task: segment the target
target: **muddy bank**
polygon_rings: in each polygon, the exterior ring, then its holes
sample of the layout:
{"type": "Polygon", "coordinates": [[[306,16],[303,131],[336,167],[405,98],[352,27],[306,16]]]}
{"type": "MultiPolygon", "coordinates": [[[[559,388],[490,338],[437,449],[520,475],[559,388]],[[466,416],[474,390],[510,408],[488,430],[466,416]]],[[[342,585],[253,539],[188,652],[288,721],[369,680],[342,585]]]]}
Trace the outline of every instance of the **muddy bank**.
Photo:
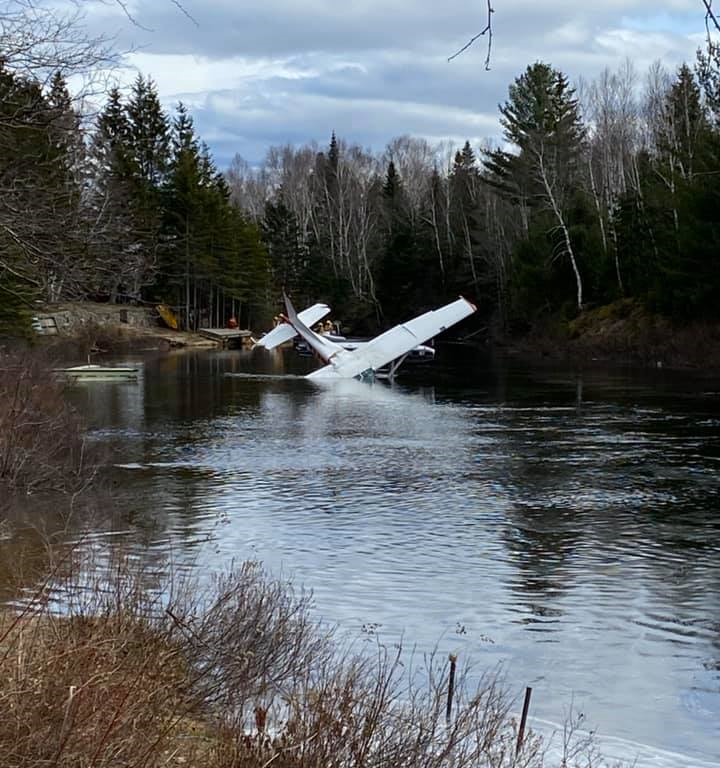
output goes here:
{"type": "Polygon", "coordinates": [[[506,346],[510,353],[527,359],[584,363],[599,362],[655,368],[685,369],[720,372],[720,323],[698,322],[682,325],[660,316],[651,314],[643,307],[631,300],[621,300],[612,304],[586,311],[571,321],[551,321],[521,338],[510,339],[506,346]]]}

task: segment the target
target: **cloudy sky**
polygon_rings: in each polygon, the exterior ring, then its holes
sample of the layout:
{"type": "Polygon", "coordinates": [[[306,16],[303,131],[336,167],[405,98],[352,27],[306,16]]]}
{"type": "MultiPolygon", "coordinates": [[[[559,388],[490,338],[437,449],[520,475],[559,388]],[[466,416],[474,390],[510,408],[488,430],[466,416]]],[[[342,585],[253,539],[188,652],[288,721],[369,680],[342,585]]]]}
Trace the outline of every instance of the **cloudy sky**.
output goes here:
{"type": "Polygon", "coordinates": [[[169,109],[180,99],[189,106],[199,131],[222,169],[237,152],[253,164],[261,160],[270,145],[328,141],[332,129],[344,139],[381,150],[390,138],[407,133],[433,141],[478,142],[499,136],[497,105],[506,99],[508,84],[531,62],[542,59],[575,78],[593,79],[604,67],[616,68],[629,56],[641,74],[656,59],[672,70],[684,60],[691,60],[705,35],[703,0],[493,0],[494,41],[490,72],[484,69],[486,50],[484,39],[449,63],[448,58],[486,24],[486,0],[176,0],[127,0],[126,7],[137,23],[133,25],[114,0],[90,0],[87,21],[92,30],[115,34],[118,47],[134,51],[125,57],[127,83],[138,70],[153,77],[169,109]]]}

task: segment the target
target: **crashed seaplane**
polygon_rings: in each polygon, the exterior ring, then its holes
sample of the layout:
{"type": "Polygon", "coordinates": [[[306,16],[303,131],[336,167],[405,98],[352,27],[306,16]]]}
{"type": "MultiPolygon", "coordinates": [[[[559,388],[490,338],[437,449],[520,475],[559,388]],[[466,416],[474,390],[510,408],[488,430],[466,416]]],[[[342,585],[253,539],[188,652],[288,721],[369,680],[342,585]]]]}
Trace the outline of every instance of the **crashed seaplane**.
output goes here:
{"type": "Polygon", "coordinates": [[[327,315],[331,309],[325,304],[316,304],[300,313],[296,312],[289,298],[285,294],[286,315],[282,318],[284,322],[260,339],[256,344],[269,350],[299,335],[327,365],[309,374],[306,378],[319,379],[373,378],[382,367],[390,366],[387,377],[392,378],[406,357],[412,350],[475,312],[477,307],[462,297],[453,302],[438,309],[427,312],[407,322],[396,326],[367,342],[350,349],[312,330],[311,326],[327,315]]]}

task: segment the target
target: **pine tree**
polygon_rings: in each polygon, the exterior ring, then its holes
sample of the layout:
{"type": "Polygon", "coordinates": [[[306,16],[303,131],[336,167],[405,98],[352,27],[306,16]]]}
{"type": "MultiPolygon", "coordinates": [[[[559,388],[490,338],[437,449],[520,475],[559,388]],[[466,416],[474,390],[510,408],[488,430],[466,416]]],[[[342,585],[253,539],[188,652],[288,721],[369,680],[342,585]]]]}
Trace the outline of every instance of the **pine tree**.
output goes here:
{"type": "Polygon", "coordinates": [[[656,245],[653,253],[647,253],[646,258],[655,268],[650,270],[653,277],[649,290],[650,303],[662,311],[685,319],[701,315],[718,316],[716,297],[720,284],[720,259],[718,255],[720,240],[720,196],[717,183],[711,181],[720,171],[720,143],[717,131],[713,131],[706,104],[702,101],[700,87],[689,67],[682,64],[665,98],[657,142],[658,154],[652,165],[652,173],[645,176],[643,194],[654,206],[656,245]]]}
{"type": "MultiPolygon", "coordinates": [[[[702,143],[707,137],[709,126],[707,109],[701,101],[701,93],[692,71],[687,64],[683,64],[678,71],[677,77],[667,96],[663,112],[664,121],[660,127],[661,132],[657,139],[662,162],[668,166],[668,174],[688,180],[692,179],[694,171],[695,157],[702,143]]],[[[668,178],[668,185],[672,187],[672,182],[668,178]]]]}
{"type": "Polygon", "coordinates": [[[337,172],[339,161],[339,148],[335,131],[332,131],[327,157],[328,164],[330,169],[333,173],[337,172]]]}
{"type": "Polygon", "coordinates": [[[259,230],[247,222],[239,211],[231,205],[229,190],[224,178],[217,170],[207,147],[197,137],[192,119],[182,102],[177,108],[173,121],[171,141],[171,157],[163,187],[165,244],[156,294],[181,308],[185,326],[195,328],[200,323],[223,324],[231,314],[240,317],[243,311],[245,319],[265,304],[268,275],[267,254],[261,242],[259,230]]]}
{"type": "Polygon", "coordinates": [[[707,51],[698,50],[695,71],[702,90],[705,101],[715,129],[720,131],[720,44],[708,39],[707,46],[707,51]]]}
{"type": "Polygon", "coordinates": [[[479,247],[482,237],[479,211],[481,200],[480,175],[475,156],[469,141],[466,141],[462,149],[456,152],[453,165],[448,179],[450,212],[448,217],[450,229],[451,246],[448,264],[448,283],[452,290],[461,292],[471,286],[474,293],[478,294],[480,279],[477,264],[479,247]]]}
{"type": "Polygon", "coordinates": [[[309,283],[307,248],[303,242],[297,218],[287,206],[281,188],[275,200],[267,202],[262,224],[263,235],[268,247],[274,292],[279,295],[283,290],[294,297],[298,301],[304,303],[312,303],[315,299],[311,294],[309,283]]]}
{"type": "Polygon", "coordinates": [[[52,78],[47,96],[47,106],[44,117],[50,149],[47,159],[45,182],[47,191],[54,190],[53,219],[57,232],[54,259],[47,272],[46,279],[47,285],[46,296],[51,302],[65,295],[75,298],[83,295],[92,283],[94,272],[93,264],[87,257],[87,233],[84,220],[82,194],[85,153],[84,138],[80,128],[80,118],[75,109],[64,77],[57,71],[52,78]]]}
{"type": "Polygon", "coordinates": [[[183,307],[186,327],[193,326],[196,316],[198,280],[209,280],[211,270],[204,247],[204,204],[202,187],[203,177],[199,145],[194,129],[193,122],[184,105],[180,103],[177,108],[172,127],[171,156],[163,188],[165,249],[162,257],[159,287],[165,300],[183,307]]]}
{"type": "Polygon", "coordinates": [[[531,236],[535,220],[541,221],[541,231],[553,230],[556,234],[546,242],[546,247],[534,248],[527,251],[534,258],[540,257],[550,263],[560,254],[564,255],[571,266],[575,287],[575,303],[578,310],[583,308],[583,285],[577,248],[573,242],[571,212],[578,185],[578,171],[585,133],[574,92],[563,74],[544,63],[536,62],[510,85],[508,101],[500,108],[504,139],[516,147],[515,153],[501,150],[486,153],[484,161],[488,181],[516,206],[527,237],[531,236]]]}
{"type": "Polygon", "coordinates": [[[88,200],[91,225],[90,238],[98,269],[95,290],[113,301],[123,294],[137,298],[143,288],[154,279],[154,260],[148,260],[142,245],[145,234],[141,219],[137,214],[137,206],[133,196],[139,184],[130,146],[130,126],[119,90],[114,88],[110,91],[106,105],[98,117],[90,149],[91,180],[88,200]]]}
{"type": "Polygon", "coordinates": [[[139,75],[133,85],[130,97],[125,109],[128,129],[127,156],[129,175],[132,184],[131,199],[136,239],[133,247],[146,275],[152,275],[156,270],[161,248],[161,231],[163,219],[161,191],[167,170],[170,153],[169,127],[167,118],[161,106],[155,84],[139,75]]]}
{"type": "Polygon", "coordinates": [[[73,296],[81,289],[87,265],[83,259],[83,241],[78,229],[80,197],[75,170],[75,149],[81,145],[78,127],[63,80],[55,76],[48,95],[44,93],[40,84],[11,72],[0,61],[0,189],[4,190],[0,198],[0,303],[5,302],[4,312],[7,324],[22,328],[33,300],[73,296]]]}
{"type": "Polygon", "coordinates": [[[161,106],[155,84],[150,78],[146,80],[139,74],[132,87],[131,95],[126,108],[129,130],[129,146],[138,176],[146,182],[149,187],[157,189],[163,180],[170,157],[170,146],[168,120],[161,106]]]}

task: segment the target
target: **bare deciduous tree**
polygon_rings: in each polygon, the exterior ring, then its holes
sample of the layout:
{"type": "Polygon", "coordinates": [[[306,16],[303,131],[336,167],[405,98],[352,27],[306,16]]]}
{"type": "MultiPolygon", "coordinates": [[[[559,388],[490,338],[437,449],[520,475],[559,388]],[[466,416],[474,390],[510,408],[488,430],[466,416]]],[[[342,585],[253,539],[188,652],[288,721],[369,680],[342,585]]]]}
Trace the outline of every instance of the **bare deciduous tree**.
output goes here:
{"type": "Polygon", "coordinates": [[[583,113],[588,131],[588,140],[586,160],[588,186],[593,199],[605,255],[612,249],[618,287],[623,293],[623,283],[619,261],[616,232],[613,213],[619,200],[627,191],[631,174],[633,158],[638,149],[640,141],[639,122],[639,109],[635,95],[636,75],[631,61],[627,60],[615,73],[606,68],[594,82],[582,90],[583,113]]]}
{"type": "Polygon", "coordinates": [[[82,9],[76,4],[71,4],[65,12],[55,4],[41,0],[5,0],[4,7],[0,8],[0,58],[6,67],[21,75],[43,84],[48,84],[53,75],[58,72],[66,79],[71,76],[84,83],[84,88],[79,89],[79,97],[98,87],[98,83],[117,62],[117,55],[113,50],[108,37],[89,35],[84,27],[82,9]]]}

